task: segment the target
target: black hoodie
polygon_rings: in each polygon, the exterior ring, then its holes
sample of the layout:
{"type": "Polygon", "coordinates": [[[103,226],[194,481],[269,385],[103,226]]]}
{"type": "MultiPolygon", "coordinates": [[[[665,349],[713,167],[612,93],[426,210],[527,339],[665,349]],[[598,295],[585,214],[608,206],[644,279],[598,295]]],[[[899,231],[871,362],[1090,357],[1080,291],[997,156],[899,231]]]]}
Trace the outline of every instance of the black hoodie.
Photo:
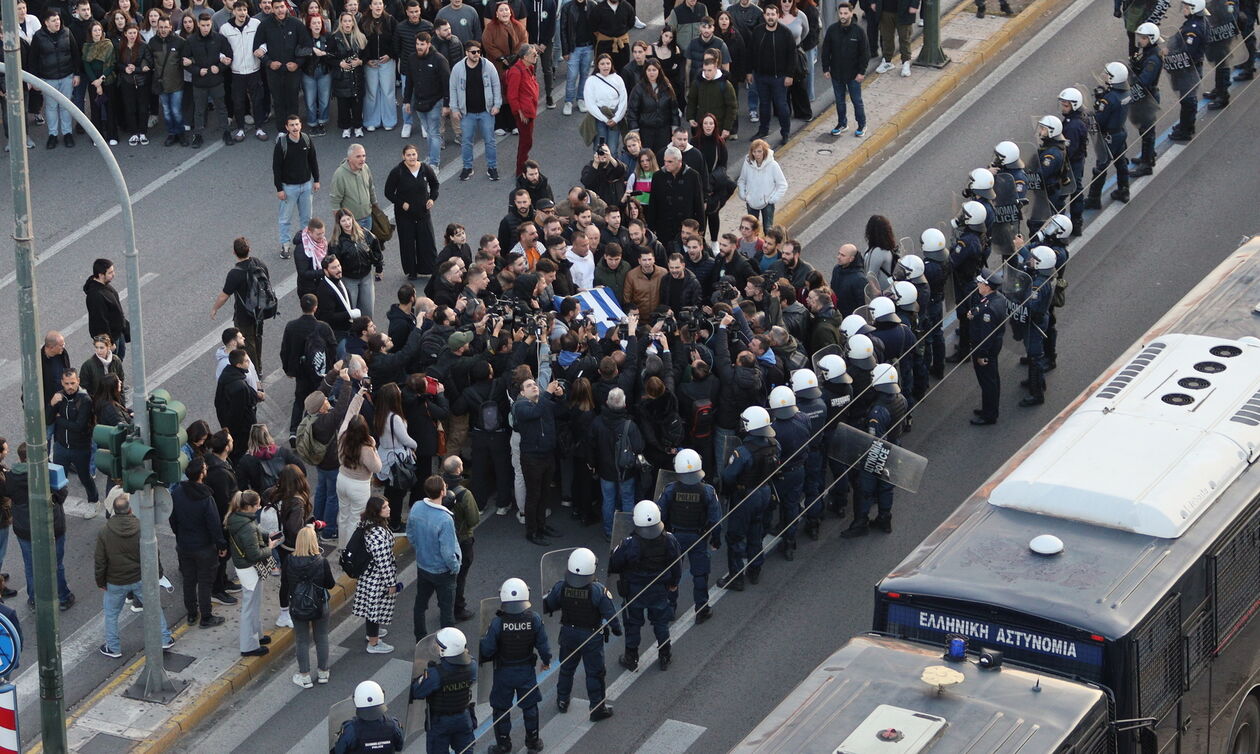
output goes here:
{"type": "Polygon", "coordinates": [[[101,334],[110,335],[116,342],[129,333],[129,324],[123,312],[119,295],[112,285],[99,282],[95,277],[89,277],[85,282],[82,289],[85,294],[88,317],[88,335],[93,336],[101,334]]]}

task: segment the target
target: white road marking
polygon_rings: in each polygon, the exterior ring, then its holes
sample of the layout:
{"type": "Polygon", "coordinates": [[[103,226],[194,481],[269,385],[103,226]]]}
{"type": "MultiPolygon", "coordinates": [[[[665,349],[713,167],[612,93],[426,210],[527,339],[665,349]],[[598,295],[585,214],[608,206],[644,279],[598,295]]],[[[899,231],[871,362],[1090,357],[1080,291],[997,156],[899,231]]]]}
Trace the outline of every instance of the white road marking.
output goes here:
{"type": "Polygon", "coordinates": [[[667,719],[641,747],[641,751],[650,752],[657,754],[684,754],[707,731],[706,727],[672,719],[667,719]]]}

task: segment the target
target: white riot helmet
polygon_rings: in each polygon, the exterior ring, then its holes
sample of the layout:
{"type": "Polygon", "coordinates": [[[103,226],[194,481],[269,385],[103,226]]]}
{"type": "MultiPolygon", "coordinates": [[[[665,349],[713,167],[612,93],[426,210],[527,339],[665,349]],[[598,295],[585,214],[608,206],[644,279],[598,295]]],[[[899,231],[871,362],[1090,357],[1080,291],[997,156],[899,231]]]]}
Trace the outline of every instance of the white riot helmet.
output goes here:
{"type": "Polygon", "coordinates": [[[1072,233],[1073,227],[1071,219],[1067,215],[1057,214],[1048,219],[1044,227],[1046,236],[1052,238],[1057,238],[1061,239],[1066,238],[1072,233]]]}
{"type": "Polygon", "coordinates": [[[452,627],[446,627],[439,630],[434,637],[439,645],[441,657],[458,657],[465,652],[467,643],[464,633],[459,629],[452,627]]]}
{"type": "Polygon", "coordinates": [[[1183,0],[1183,5],[1190,7],[1192,14],[1198,14],[1211,15],[1206,6],[1206,0],[1183,0]]]}
{"type": "Polygon", "coordinates": [[[918,294],[918,290],[914,284],[906,280],[894,282],[888,296],[896,303],[897,308],[913,312],[917,312],[920,309],[917,301],[918,294]]]}
{"type": "Polygon", "coordinates": [[[921,235],[920,241],[922,249],[925,253],[930,252],[943,251],[946,246],[946,238],[942,231],[936,228],[927,228],[921,235]]]}
{"type": "Polygon", "coordinates": [[[660,508],[652,500],[644,500],[637,503],[633,511],[633,522],[639,535],[646,539],[653,539],[659,536],[663,530],[660,508]]]}
{"type": "Polygon", "coordinates": [[[821,371],[824,379],[829,382],[841,382],[846,383],[851,381],[847,374],[847,366],[843,358],[837,354],[828,354],[820,359],[818,363],[818,367],[821,371]]]}
{"type": "Polygon", "coordinates": [[[900,279],[913,281],[922,277],[925,269],[924,264],[922,259],[916,255],[909,254],[899,258],[895,272],[900,274],[900,279]]]}
{"type": "Polygon", "coordinates": [[[769,396],[769,411],[776,419],[788,419],[797,413],[796,396],[790,387],[785,385],[780,385],[772,390],[769,396]]]}
{"type": "Polygon", "coordinates": [[[1046,246],[1043,245],[1032,248],[1030,261],[1032,261],[1034,268],[1039,271],[1046,271],[1055,269],[1057,259],[1054,250],[1046,246]]]}
{"type": "Polygon", "coordinates": [[[703,477],[702,459],[697,451],[689,448],[684,448],[675,455],[674,462],[674,470],[679,480],[686,484],[698,484],[703,477]]]}
{"type": "Polygon", "coordinates": [[[863,333],[869,330],[869,326],[865,319],[860,314],[850,314],[841,321],[840,329],[846,338],[851,338],[855,335],[863,333]]]}
{"type": "Polygon", "coordinates": [[[597,559],[594,553],[588,548],[577,548],[569,555],[565,580],[570,586],[585,586],[593,581],[597,563],[597,559]]]}
{"type": "Polygon", "coordinates": [[[995,182],[993,174],[986,168],[977,168],[970,172],[968,180],[968,189],[973,193],[991,198],[995,182]]]}
{"type": "Polygon", "coordinates": [[[882,363],[875,366],[872,372],[871,386],[878,391],[886,393],[896,393],[900,392],[898,372],[892,364],[882,363]]]}
{"type": "Polygon", "coordinates": [[[750,406],[743,411],[740,416],[743,429],[750,435],[773,436],[770,414],[766,409],[760,406],[750,406]]]}
{"type": "Polygon", "coordinates": [[[528,586],[522,579],[513,577],[506,580],[500,588],[501,609],[505,612],[512,613],[521,613],[530,607],[528,586]]]}
{"type": "Polygon", "coordinates": [[[354,703],[360,717],[367,719],[378,719],[383,712],[382,707],[386,702],[384,693],[381,687],[376,681],[366,680],[358,684],[354,692],[354,703]],[[370,711],[369,716],[363,713],[370,711]]]}
{"type": "Polygon", "coordinates": [[[1057,138],[1062,135],[1063,127],[1061,119],[1053,115],[1046,115],[1039,119],[1037,125],[1047,129],[1049,138],[1057,138]]]}
{"type": "Polygon", "coordinates": [[[1001,166],[1007,166],[1016,164],[1021,158],[1018,146],[1013,141],[1002,141],[995,146],[994,150],[995,156],[1001,166]]]}
{"type": "Polygon", "coordinates": [[[1125,64],[1118,62],[1111,62],[1105,65],[1105,75],[1108,84],[1113,85],[1125,84],[1128,80],[1129,70],[1125,64]]]}
{"type": "Polygon", "coordinates": [[[1073,87],[1069,87],[1064,89],[1059,93],[1058,98],[1061,102],[1068,102],[1072,111],[1079,111],[1083,103],[1083,96],[1077,88],[1073,87]]]}
{"type": "Polygon", "coordinates": [[[872,339],[865,335],[859,334],[848,338],[847,363],[851,363],[861,368],[868,370],[873,368],[875,364],[874,357],[874,347],[872,339]]]}
{"type": "Polygon", "coordinates": [[[821,391],[819,387],[817,375],[810,369],[803,368],[795,370],[791,373],[790,379],[792,391],[799,396],[809,399],[815,399],[821,397],[821,391]]]}
{"type": "Polygon", "coordinates": [[[871,300],[869,305],[871,309],[874,319],[878,322],[891,322],[895,323],[900,321],[896,314],[896,306],[891,298],[885,295],[881,295],[871,300]]]}
{"type": "Polygon", "coordinates": [[[974,200],[965,202],[962,207],[962,219],[964,224],[970,227],[977,228],[984,226],[987,219],[987,211],[983,204],[974,200]]]}
{"type": "Polygon", "coordinates": [[[1160,42],[1162,38],[1160,34],[1159,28],[1156,24],[1149,22],[1143,22],[1137,29],[1135,35],[1145,36],[1149,38],[1152,44],[1160,42]]]}

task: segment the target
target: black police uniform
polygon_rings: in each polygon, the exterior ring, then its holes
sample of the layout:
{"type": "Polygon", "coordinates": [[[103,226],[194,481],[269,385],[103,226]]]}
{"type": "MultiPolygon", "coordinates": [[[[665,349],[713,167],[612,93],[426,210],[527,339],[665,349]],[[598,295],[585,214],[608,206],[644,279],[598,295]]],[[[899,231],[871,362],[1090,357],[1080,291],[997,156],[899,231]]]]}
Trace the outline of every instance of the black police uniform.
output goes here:
{"type": "Polygon", "coordinates": [[[969,333],[976,346],[971,360],[981,389],[982,407],[971,421],[975,424],[994,424],[998,418],[1000,393],[1000,378],[997,360],[1001,350],[1006,319],[1008,312],[1008,301],[996,289],[986,296],[977,294],[967,314],[969,333]]]}
{"type": "MultiPolygon", "coordinates": [[[[984,252],[980,234],[969,226],[963,230],[949,256],[949,260],[953,273],[954,292],[956,301],[955,312],[961,322],[973,303],[972,299],[976,286],[975,279],[983,265],[984,252]]],[[[971,328],[958,327],[959,340],[957,353],[947,359],[952,363],[957,362],[966,357],[972,346],[971,328]]]]}
{"type": "MultiPolygon", "coordinates": [[[[1089,128],[1079,111],[1072,111],[1061,117],[1063,125],[1063,136],[1067,141],[1066,158],[1070,167],[1076,188],[1070,203],[1070,215],[1075,227],[1081,227],[1084,207],[1084,195],[1079,188],[1084,185],[1084,168],[1088,153],[1088,140],[1089,128]]],[[[1057,208],[1062,207],[1061,200],[1051,202],[1057,208]]]]}
{"type": "Polygon", "coordinates": [[[1155,149],[1156,130],[1154,126],[1158,115],[1160,98],[1159,84],[1163,66],[1163,57],[1157,44],[1151,44],[1137,51],[1129,62],[1131,74],[1129,117],[1139,134],[1142,150],[1134,162],[1130,177],[1140,177],[1152,174],[1156,158],[1155,149]]]}
{"type": "MultiPolygon", "coordinates": [[[[852,378],[846,374],[840,381],[822,381],[820,385],[827,408],[827,425],[833,428],[826,434],[829,438],[837,432],[840,424],[845,422],[848,409],[852,401],[853,391],[852,378]]],[[[847,465],[831,458],[829,453],[826,461],[832,473],[832,481],[828,494],[827,508],[837,515],[843,517],[843,513],[848,497],[847,465]]],[[[811,516],[815,509],[811,506],[811,516]]]]}
{"type": "Polygon", "coordinates": [[[366,720],[356,716],[343,724],[337,740],[332,751],[336,754],[362,754],[393,751],[402,751],[404,744],[404,732],[397,719],[383,716],[374,720],[366,720]]]}
{"type": "Polygon", "coordinates": [[[1049,239],[1043,244],[1054,250],[1056,257],[1054,290],[1047,319],[1046,339],[1044,349],[1045,361],[1044,371],[1053,371],[1057,366],[1057,310],[1065,305],[1066,297],[1067,281],[1065,277],[1065,268],[1069,260],[1070,254],[1065,244],[1059,239],[1049,239]]]}
{"type": "MultiPolygon", "coordinates": [[[[891,534],[891,511],[893,502],[894,486],[868,465],[874,462],[869,456],[861,466],[857,467],[860,493],[855,501],[855,517],[853,523],[842,535],[847,537],[860,536],[871,526],[891,534]],[[872,505],[877,506],[878,513],[874,522],[869,521],[869,512],[872,505]]],[[[865,419],[866,431],[871,435],[892,444],[898,443],[909,407],[903,392],[889,393],[880,392],[875,402],[870,408],[865,419]]]]}
{"type": "Polygon", "coordinates": [[[949,274],[948,257],[942,252],[930,252],[942,256],[936,260],[924,252],[924,275],[929,291],[929,296],[921,299],[920,326],[929,333],[925,346],[925,358],[930,376],[939,379],[943,377],[946,352],[944,333],[940,325],[943,319],[946,280],[949,274]],[[922,305],[923,300],[927,302],[926,306],[922,305]]]}
{"type": "Polygon", "coordinates": [[[1095,119],[1103,147],[1096,156],[1089,192],[1089,206],[1095,209],[1100,208],[1100,197],[1109,167],[1114,165],[1117,177],[1117,187],[1110,196],[1119,201],[1127,202],[1129,198],[1129,178],[1128,165],[1125,155],[1127,148],[1127,134],[1126,127],[1129,102],[1128,88],[1126,84],[1113,84],[1105,90],[1100,89],[1095,104],[1095,119]]]}
{"type": "MultiPolygon", "coordinates": [[[[668,485],[656,501],[667,529],[673,534],[682,550],[687,553],[689,570],[693,580],[693,603],[697,616],[704,611],[704,617],[698,617],[698,622],[703,622],[708,616],[710,557],[708,548],[701,538],[708,534],[709,545],[716,549],[720,546],[721,536],[719,523],[722,517],[720,504],[713,486],[704,483],[694,484],[675,482],[668,485]]],[[[679,590],[669,592],[670,612],[676,615],[679,590]]]]}
{"type": "Polygon", "coordinates": [[[1186,17],[1180,29],[1168,42],[1168,51],[1164,58],[1164,69],[1169,72],[1172,85],[1180,97],[1180,118],[1169,138],[1176,141],[1188,141],[1194,136],[1197,116],[1197,89],[1202,76],[1202,67],[1205,51],[1206,29],[1204,17],[1199,14],[1186,17]]]}
{"type": "Polygon", "coordinates": [[[1208,61],[1214,65],[1214,89],[1204,94],[1205,98],[1210,100],[1208,109],[1213,110],[1222,109],[1229,104],[1230,98],[1228,90],[1231,83],[1229,57],[1239,32],[1235,0],[1218,0],[1207,4],[1211,15],[1206,20],[1207,35],[1206,56],[1208,61]]]}

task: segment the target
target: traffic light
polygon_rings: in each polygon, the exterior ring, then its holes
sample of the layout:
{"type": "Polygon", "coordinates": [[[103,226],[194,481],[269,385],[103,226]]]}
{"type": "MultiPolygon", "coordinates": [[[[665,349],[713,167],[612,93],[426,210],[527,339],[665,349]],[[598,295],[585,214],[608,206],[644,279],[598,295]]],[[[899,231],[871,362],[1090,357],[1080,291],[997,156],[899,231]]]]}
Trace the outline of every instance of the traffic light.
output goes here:
{"type": "Polygon", "coordinates": [[[182,402],[173,400],[167,391],[160,389],[153,392],[147,405],[150,425],[150,440],[154,450],[152,467],[158,482],[167,486],[180,482],[189,459],[181,450],[187,441],[187,435],[182,425],[186,416],[186,408],[182,402]]]}
{"type": "MultiPolygon", "coordinates": [[[[131,433],[121,446],[122,471],[121,477],[123,489],[129,493],[133,493],[153,484],[157,483],[157,478],[148,467],[146,463],[154,454],[154,449],[140,438],[138,433],[131,433]]],[[[129,431],[135,427],[128,427],[129,431]]]]}
{"type": "Polygon", "coordinates": [[[95,457],[96,467],[110,479],[117,480],[122,478],[122,445],[132,427],[124,424],[115,426],[103,425],[97,425],[93,430],[93,441],[97,446],[95,457]]]}

